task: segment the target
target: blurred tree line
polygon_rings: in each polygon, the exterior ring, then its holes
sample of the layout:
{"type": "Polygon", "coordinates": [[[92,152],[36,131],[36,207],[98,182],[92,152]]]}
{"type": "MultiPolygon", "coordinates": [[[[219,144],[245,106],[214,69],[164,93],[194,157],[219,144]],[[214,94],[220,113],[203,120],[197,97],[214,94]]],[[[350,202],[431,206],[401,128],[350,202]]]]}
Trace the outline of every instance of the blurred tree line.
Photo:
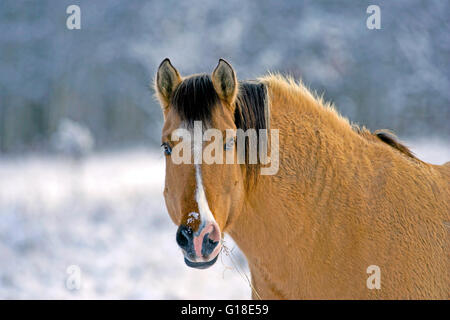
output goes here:
{"type": "Polygon", "coordinates": [[[224,2],[195,0],[187,2],[173,1],[87,1],[25,1],[2,0],[0,4],[0,152],[50,151],[52,137],[66,118],[79,123],[91,131],[97,148],[112,148],[140,144],[157,146],[162,122],[161,113],[149,85],[162,58],[169,57],[182,74],[211,72],[221,56],[233,64],[240,79],[256,78],[268,71],[280,71],[303,79],[306,84],[334,102],[343,115],[372,129],[387,128],[394,130],[403,138],[434,135],[448,140],[450,136],[449,52],[450,48],[448,14],[450,7],[449,1],[313,1],[233,0],[224,2]],[[81,30],[67,30],[66,25],[66,7],[75,3],[81,7],[81,30]],[[367,30],[366,25],[366,7],[375,3],[381,7],[381,30],[367,30]]]}

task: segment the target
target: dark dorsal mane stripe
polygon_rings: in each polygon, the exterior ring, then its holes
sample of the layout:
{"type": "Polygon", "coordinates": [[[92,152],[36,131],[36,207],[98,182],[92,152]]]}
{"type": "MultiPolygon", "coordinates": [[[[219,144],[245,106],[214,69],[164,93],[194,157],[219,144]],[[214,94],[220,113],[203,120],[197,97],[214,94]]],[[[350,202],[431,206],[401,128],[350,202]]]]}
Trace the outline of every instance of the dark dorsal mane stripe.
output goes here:
{"type": "Polygon", "coordinates": [[[412,152],[410,151],[408,147],[399,142],[393,133],[385,130],[378,130],[373,133],[378,139],[401,152],[412,158],[416,158],[412,152]]]}

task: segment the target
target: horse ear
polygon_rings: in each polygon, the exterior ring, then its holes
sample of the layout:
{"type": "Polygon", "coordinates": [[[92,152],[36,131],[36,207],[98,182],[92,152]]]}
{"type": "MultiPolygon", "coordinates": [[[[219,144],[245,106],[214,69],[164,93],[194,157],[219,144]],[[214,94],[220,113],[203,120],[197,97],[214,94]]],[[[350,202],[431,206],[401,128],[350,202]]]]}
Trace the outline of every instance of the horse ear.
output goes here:
{"type": "Polygon", "coordinates": [[[223,59],[220,59],[218,64],[212,74],[212,82],[215,89],[221,99],[231,105],[233,104],[236,98],[238,87],[237,79],[234,71],[232,67],[228,62],[223,59]]]}
{"type": "Polygon", "coordinates": [[[162,61],[159,67],[156,75],[155,88],[157,95],[163,108],[164,109],[168,107],[171,97],[175,89],[182,80],[180,75],[177,70],[173,66],[168,58],[167,58],[162,61]]]}

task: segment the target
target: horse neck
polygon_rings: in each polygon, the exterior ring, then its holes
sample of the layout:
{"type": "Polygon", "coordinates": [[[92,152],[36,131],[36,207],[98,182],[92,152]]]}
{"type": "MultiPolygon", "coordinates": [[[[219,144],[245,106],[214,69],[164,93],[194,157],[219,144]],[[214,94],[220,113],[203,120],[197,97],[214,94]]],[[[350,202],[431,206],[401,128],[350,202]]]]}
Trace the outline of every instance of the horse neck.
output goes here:
{"type": "MultiPolygon", "coordinates": [[[[365,142],[351,129],[350,125],[333,112],[321,106],[320,102],[307,95],[302,97],[300,93],[290,95],[282,90],[272,89],[269,85],[271,101],[271,121],[272,129],[279,129],[280,141],[280,168],[278,174],[271,176],[260,176],[256,188],[248,194],[243,210],[229,232],[246,256],[251,267],[264,268],[268,261],[289,262],[285,265],[302,264],[301,259],[311,254],[308,245],[303,236],[305,230],[314,230],[320,222],[317,217],[320,210],[326,210],[335,181],[342,178],[335,175],[334,169],[344,166],[349,170],[357,170],[357,163],[351,163],[347,159],[363,159],[364,155],[350,156],[346,153],[356,153],[363,149],[357,145],[365,142]]],[[[285,272],[280,265],[278,272],[285,272]]]]}

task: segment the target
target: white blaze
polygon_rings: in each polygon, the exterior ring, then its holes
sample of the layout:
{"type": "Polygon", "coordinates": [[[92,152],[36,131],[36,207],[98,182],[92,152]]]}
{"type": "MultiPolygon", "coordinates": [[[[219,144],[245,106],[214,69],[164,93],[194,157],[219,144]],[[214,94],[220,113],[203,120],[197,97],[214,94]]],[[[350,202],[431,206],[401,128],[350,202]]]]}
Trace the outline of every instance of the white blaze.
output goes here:
{"type": "Polygon", "coordinates": [[[203,185],[201,172],[201,168],[199,164],[195,164],[196,185],[196,189],[195,196],[198,207],[199,212],[201,221],[201,226],[197,232],[200,233],[203,226],[210,222],[215,222],[214,217],[209,207],[203,185]]]}
{"type": "MultiPolygon", "coordinates": [[[[192,134],[194,140],[191,144],[193,151],[196,182],[195,199],[197,203],[200,216],[201,223],[199,228],[196,233],[196,236],[200,234],[204,226],[210,223],[216,223],[215,219],[209,207],[202,181],[201,167],[201,163],[203,148],[203,130],[201,122],[195,120],[194,124],[194,128],[190,130],[192,134]]],[[[187,127],[186,123],[183,123],[180,128],[185,128],[187,127]]]]}

